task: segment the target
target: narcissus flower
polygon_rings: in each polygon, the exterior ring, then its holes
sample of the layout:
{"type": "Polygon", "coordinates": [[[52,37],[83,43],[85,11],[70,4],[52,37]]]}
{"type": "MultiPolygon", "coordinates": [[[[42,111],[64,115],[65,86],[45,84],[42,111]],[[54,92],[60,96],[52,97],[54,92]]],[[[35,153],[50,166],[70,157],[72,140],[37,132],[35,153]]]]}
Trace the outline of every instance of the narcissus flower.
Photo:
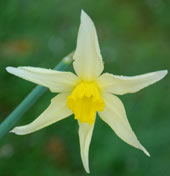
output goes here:
{"type": "Polygon", "coordinates": [[[153,72],[141,75],[128,77],[129,76],[119,76],[108,73],[104,73],[102,74],[104,67],[100,52],[98,40],[94,24],[88,15],[82,10],[81,17],[81,22],[78,34],[77,45],[73,58],[73,66],[76,74],[69,72],[62,72],[49,69],[29,67],[20,67],[16,68],[12,67],[7,67],[8,72],[32,82],[49,88],[51,92],[58,93],[51,101],[51,103],[47,109],[36,119],[31,123],[27,125],[14,128],[11,132],[20,135],[28,134],[36,131],[74,114],[74,118],[78,121],[79,129],[79,134],[81,157],[86,172],[89,173],[88,154],[97,112],[102,120],[109,125],[120,138],[127,143],[143,151],[146,155],[150,155],[138,140],[129,124],[124,107],[120,99],[116,95],[122,95],[128,93],[134,93],[162,79],[167,74],[167,70],[153,72]]]}

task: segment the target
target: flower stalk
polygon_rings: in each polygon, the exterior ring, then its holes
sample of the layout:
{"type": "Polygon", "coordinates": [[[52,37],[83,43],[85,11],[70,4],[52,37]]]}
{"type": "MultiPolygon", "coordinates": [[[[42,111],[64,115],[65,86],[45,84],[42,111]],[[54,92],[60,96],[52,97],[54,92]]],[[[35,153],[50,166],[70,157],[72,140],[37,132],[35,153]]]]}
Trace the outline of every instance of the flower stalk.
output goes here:
{"type": "MultiPolygon", "coordinates": [[[[0,128],[0,139],[12,129],[15,125],[21,118],[25,112],[29,110],[29,109],[47,90],[47,88],[42,86],[39,86],[39,85],[35,87],[21,103],[8,115],[2,123],[1,121],[0,128]]],[[[59,63],[54,69],[59,71],[63,71],[64,70],[72,63],[72,59],[73,53],[70,53],[70,54],[63,58],[59,63]]]]}

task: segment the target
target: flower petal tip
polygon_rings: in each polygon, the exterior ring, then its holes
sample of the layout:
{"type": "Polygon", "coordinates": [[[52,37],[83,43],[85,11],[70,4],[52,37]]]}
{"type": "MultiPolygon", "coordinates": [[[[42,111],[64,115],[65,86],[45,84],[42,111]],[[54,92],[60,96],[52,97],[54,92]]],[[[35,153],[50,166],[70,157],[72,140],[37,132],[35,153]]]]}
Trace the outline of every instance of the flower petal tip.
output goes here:
{"type": "Polygon", "coordinates": [[[168,70],[163,70],[162,73],[165,77],[168,73],[168,70]]]}
{"type": "Polygon", "coordinates": [[[9,130],[9,133],[15,133],[16,134],[14,129],[13,128],[10,132],[9,130]]]}
{"type": "Polygon", "coordinates": [[[8,66],[10,67],[6,67],[6,71],[9,73],[13,74],[13,75],[21,77],[22,74],[23,76],[23,69],[22,71],[21,67],[17,67],[19,68],[8,66]]]}
{"type": "Polygon", "coordinates": [[[145,150],[144,153],[149,157],[150,157],[150,153],[149,152],[145,150]]]}
{"type": "Polygon", "coordinates": [[[81,10],[81,22],[84,24],[90,24],[88,23],[92,24],[90,23],[94,24],[93,23],[91,19],[88,15],[84,10],[81,10]]]}
{"type": "Polygon", "coordinates": [[[85,168],[86,173],[89,174],[90,174],[90,172],[89,168],[85,168]]]}
{"type": "Polygon", "coordinates": [[[84,161],[83,159],[83,165],[86,172],[86,173],[90,174],[89,163],[88,165],[88,160],[84,161]]]}
{"type": "Polygon", "coordinates": [[[162,70],[157,72],[158,74],[158,81],[162,79],[168,74],[168,70],[162,70]]]}
{"type": "Polygon", "coordinates": [[[81,12],[81,17],[84,16],[88,16],[86,12],[82,9],[81,12]]]}
{"type": "Polygon", "coordinates": [[[90,171],[86,171],[88,175],[89,173],[90,175],[90,171]]]}
{"type": "Polygon", "coordinates": [[[150,157],[150,155],[148,151],[142,146],[140,147],[143,152],[149,157],[150,157]]]}
{"type": "Polygon", "coordinates": [[[7,68],[6,66],[6,71],[10,73],[14,73],[12,72],[17,68],[9,66],[7,68]]]}
{"type": "Polygon", "coordinates": [[[8,132],[13,133],[17,135],[22,135],[26,134],[22,132],[22,128],[20,127],[16,127],[10,131],[8,132]]]}

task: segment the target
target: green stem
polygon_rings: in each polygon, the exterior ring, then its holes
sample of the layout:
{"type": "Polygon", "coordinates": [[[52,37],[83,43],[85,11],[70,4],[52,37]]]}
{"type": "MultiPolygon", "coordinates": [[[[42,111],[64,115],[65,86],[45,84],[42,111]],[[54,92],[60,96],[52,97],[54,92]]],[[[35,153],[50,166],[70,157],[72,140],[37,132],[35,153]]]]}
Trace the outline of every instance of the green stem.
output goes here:
{"type": "MultiPolygon", "coordinates": [[[[7,133],[11,130],[12,126],[13,128],[14,126],[26,111],[42,96],[40,95],[43,95],[47,89],[47,88],[40,86],[36,86],[28,95],[14,110],[11,114],[9,114],[7,118],[0,124],[0,138],[1,138],[7,133]]],[[[62,71],[66,69],[72,61],[72,53],[70,54],[61,60],[59,64],[54,68],[57,70],[62,71]]]]}

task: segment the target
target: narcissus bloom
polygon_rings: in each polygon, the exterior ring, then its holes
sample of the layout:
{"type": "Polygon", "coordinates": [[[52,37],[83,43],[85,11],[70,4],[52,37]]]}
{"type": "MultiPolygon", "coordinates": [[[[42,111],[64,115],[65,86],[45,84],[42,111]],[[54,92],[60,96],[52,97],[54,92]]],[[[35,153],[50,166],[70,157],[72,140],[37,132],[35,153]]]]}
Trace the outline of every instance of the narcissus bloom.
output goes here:
{"type": "Polygon", "coordinates": [[[85,169],[89,174],[88,153],[96,117],[96,112],[102,120],[109,125],[120,138],[127,143],[143,151],[146,155],[150,155],[138,140],[129,124],[124,107],[120,99],[116,95],[122,95],[128,93],[134,93],[162,79],[167,74],[167,70],[159,71],[136,76],[119,76],[108,73],[104,73],[102,74],[104,67],[100,52],[98,40],[94,24],[88,15],[82,10],[81,17],[81,22],[78,34],[77,45],[73,58],[73,66],[76,74],[69,72],[62,72],[49,69],[29,67],[20,67],[16,68],[12,67],[7,67],[8,72],[27,80],[49,88],[51,92],[60,93],[51,100],[51,103],[47,109],[36,119],[31,123],[27,125],[14,128],[11,132],[20,135],[28,134],[36,131],[74,114],[74,118],[77,119],[79,126],[79,134],[81,157],[85,169]]]}

